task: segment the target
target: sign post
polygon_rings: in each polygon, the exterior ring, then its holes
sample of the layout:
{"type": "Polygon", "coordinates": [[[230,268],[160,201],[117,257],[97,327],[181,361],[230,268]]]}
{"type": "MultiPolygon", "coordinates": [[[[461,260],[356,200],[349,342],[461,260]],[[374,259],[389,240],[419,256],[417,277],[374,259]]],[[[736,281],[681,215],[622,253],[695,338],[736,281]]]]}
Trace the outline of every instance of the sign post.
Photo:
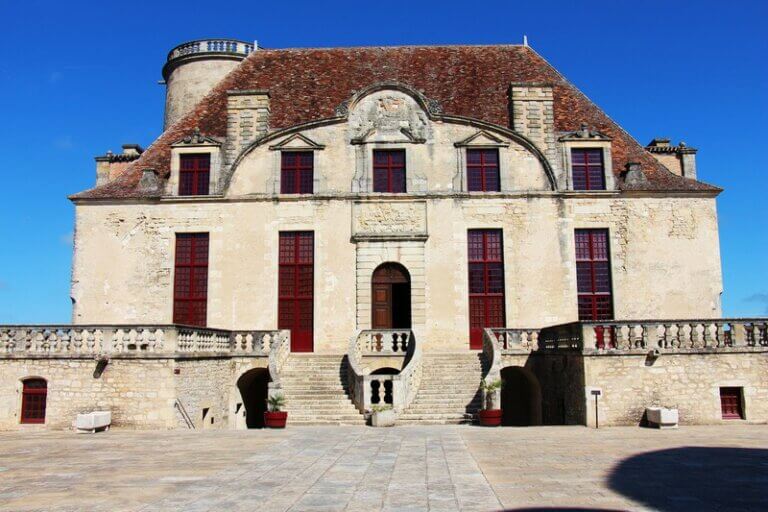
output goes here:
{"type": "Polygon", "coordinates": [[[599,429],[599,423],[598,402],[598,397],[601,396],[601,390],[597,389],[593,389],[595,390],[591,390],[591,394],[594,396],[595,400],[595,425],[596,429],[599,429]]]}

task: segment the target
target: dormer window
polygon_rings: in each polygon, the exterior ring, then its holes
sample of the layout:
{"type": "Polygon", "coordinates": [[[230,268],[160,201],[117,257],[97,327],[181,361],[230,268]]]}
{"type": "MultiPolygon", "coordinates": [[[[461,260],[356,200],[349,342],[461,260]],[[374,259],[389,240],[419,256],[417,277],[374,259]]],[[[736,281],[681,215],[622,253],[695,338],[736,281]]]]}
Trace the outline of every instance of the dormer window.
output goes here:
{"type": "Polygon", "coordinates": [[[194,153],[190,154],[180,154],[179,182],[179,196],[205,195],[209,194],[211,153],[194,153]]]}
{"type": "Polygon", "coordinates": [[[406,169],[405,150],[398,149],[396,150],[373,150],[373,192],[386,193],[406,193],[406,169]]]}
{"type": "Polygon", "coordinates": [[[499,154],[498,149],[494,148],[490,149],[468,149],[466,151],[467,183],[468,191],[473,192],[500,192],[499,154]]]}
{"type": "Polygon", "coordinates": [[[312,194],[314,178],[313,152],[309,151],[281,151],[281,163],[280,192],[283,194],[312,194]]]}
{"type": "Polygon", "coordinates": [[[602,148],[571,148],[571,158],[572,180],[574,190],[605,190],[606,188],[604,159],[602,148]]]}

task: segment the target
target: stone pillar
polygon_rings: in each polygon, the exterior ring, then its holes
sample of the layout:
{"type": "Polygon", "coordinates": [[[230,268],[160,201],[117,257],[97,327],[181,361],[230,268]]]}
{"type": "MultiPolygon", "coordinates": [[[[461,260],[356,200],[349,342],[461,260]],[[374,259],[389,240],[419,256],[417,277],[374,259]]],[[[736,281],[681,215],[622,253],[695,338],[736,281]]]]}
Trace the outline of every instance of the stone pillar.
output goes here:
{"type": "Polygon", "coordinates": [[[244,90],[242,91],[228,91],[227,118],[227,132],[224,161],[227,167],[231,165],[243,149],[255,140],[267,134],[269,127],[270,105],[268,90],[244,90]]]}
{"type": "Polygon", "coordinates": [[[512,83],[509,90],[512,121],[512,129],[532,141],[536,146],[546,157],[559,181],[562,170],[557,155],[554,121],[553,90],[551,85],[540,83],[512,83]]]}
{"type": "Polygon", "coordinates": [[[678,151],[680,158],[682,174],[684,177],[696,180],[697,178],[696,163],[696,149],[688,147],[684,142],[679,142],[678,151]]]}

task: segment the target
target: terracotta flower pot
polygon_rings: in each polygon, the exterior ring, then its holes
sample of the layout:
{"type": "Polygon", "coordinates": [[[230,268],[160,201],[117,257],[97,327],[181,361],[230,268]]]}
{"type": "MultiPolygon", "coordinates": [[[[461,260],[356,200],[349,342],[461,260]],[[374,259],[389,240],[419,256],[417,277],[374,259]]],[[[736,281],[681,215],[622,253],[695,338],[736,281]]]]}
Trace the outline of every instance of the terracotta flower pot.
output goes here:
{"type": "Polygon", "coordinates": [[[500,426],[502,421],[502,409],[493,409],[491,410],[483,410],[478,413],[479,417],[479,421],[481,426],[500,426]]]}
{"type": "Polygon", "coordinates": [[[285,428],[287,420],[288,413],[283,411],[277,412],[268,412],[270,411],[264,413],[265,426],[269,428],[285,428]]]}

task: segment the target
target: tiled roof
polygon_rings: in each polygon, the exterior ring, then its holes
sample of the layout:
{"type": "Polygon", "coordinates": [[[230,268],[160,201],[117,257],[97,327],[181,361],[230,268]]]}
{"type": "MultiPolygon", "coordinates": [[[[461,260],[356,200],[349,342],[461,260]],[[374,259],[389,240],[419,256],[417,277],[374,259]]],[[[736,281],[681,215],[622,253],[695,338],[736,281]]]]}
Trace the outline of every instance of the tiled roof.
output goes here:
{"type": "MultiPolygon", "coordinates": [[[[554,89],[555,130],[559,132],[576,131],[584,123],[612,139],[613,168],[618,175],[628,162],[640,162],[648,180],[642,189],[680,191],[719,191],[716,187],[675,175],[669,171],[531,48],[524,46],[497,46],[362,47],[356,48],[260,50],[252,53],[216,86],[191,112],[164,132],[120,177],[102,186],[76,194],[73,198],[108,198],[141,197],[138,185],[144,168],[155,168],[162,179],[168,176],[170,164],[170,144],[192,134],[196,126],[207,136],[224,139],[226,135],[227,90],[267,89],[270,93],[270,129],[285,128],[302,123],[334,116],[334,109],[360,89],[381,81],[397,81],[418,89],[427,97],[439,101],[445,113],[473,118],[505,127],[511,126],[508,93],[510,82],[550,83],[554,89]]],[[[625,185],[620,181],[622,188],[634,188],[625,185]]]]}

